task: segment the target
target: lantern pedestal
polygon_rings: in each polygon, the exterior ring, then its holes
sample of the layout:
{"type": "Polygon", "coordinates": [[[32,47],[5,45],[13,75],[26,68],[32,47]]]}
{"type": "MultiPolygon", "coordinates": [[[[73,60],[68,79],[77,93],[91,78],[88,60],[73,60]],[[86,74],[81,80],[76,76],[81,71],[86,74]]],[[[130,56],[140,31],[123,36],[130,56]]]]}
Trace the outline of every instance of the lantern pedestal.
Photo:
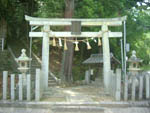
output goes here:
{"type": "Polygon", "coordinates": [[[23,98],[26,98],[27,97],[26,93],[27,95],[27,78],[26,73],[28,72],[29,68],[28,64],[29,62],[30,60],[31,62],[31,58],[27,57],[26,52],[26,51],[27,50],[23,49],[20,51],[22,52],[20,57],[16,58],[16,62],[17,61],[19,66],[18,69],[22,74],[19,76],[23,76],[18,78],[20,78],[19,81],[20,85],[19,83],[18,86],[17,90],[20,86],[22,89],[23,90],[18,92],[23,92],[22,96],[23,94],[23,98]]]}
{"type": "Polygon", "coordinates": [[[18,68],[18,71],[19,69],[22,73],[22,78],[23,86],[26,86],[27,84],[26,72],[30,69],[28,68],[18,68]]]}
{"type": "Polygon", "coordinates": [[[130,86],[133,82],[134,79],[135,82],[135,86],[137,87],[139,84],[139,77],[138,79],[139,75],[138,74],[141,70],[139,66],[139,64],[144,60],[140,60],[142,59],[136,57],[136,50],[135,52],[133,49],[132,54],[128,61],[129,65],[129,66],[128,70],[130,74],[129,73],[130,76],[128,78],[130,86]]]}

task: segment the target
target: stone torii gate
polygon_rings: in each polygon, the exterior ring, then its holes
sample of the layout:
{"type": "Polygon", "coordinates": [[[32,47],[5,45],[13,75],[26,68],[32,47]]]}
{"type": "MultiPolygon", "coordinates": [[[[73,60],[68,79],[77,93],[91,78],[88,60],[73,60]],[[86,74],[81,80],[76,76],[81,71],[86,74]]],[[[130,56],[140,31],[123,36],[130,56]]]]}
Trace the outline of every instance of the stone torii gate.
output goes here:
{"type": "Polygon", "coordinates": [[[126,19],[126,16],[118,18],[102,19],[78,19],[60,18],[62,19],[54,18],[49,18],[51,19],[45,18],[39,18],[27,16],[25,16],[25,19],[30,22],[28,23],[32,26],[30,27],[36,27],[40,26],[44,28],[43,29],[41,32],[37,32],[33,31],[29,32],[29,37],[43,37],[42,48],[42,75],[44,78],[44,83],[45,90],[48,86],[48,82],[49,66],[49,38],[54,37],[66,37],[64,38],[74,37],[78,38],[84,37],[82,38],[89,37],[95,37],[99,34],[103,34],[98,37],[102,37],[103,55],[103,66],[104,84],[105,88],[108,89],[109,85],[110,78],[109,76],[111,68],[110,59],[110,51],[109,42],[109,38],[113,37],[117,38],[118,37],[122,37],[122,32],[114,32],[108,31],[108,27],[111,26],[121,26],[126,19]],[[77,35],[70,33],[72,32],[56,31],[51,31],[50,28],[52,26],[71,26],[73,22],[75,22],[77,21],[81,23],[81,26],[101,26],[101,31],[97,32],[80,32],[82,33],[77,35]]]}

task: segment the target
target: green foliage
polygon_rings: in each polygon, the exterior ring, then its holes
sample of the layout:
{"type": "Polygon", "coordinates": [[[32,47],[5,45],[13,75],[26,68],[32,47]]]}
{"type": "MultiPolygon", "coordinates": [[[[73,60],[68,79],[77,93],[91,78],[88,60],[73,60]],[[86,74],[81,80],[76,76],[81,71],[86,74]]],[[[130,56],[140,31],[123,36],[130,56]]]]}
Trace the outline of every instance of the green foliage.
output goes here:
{"type": "Polygon", "coordinates": [[[150,33],[145,34],[141,39],[139,39],[135,44],[135,49],[137,52],[138,57],[139,57],[144,60],[143,63],[145,64],[149,64],[150,60],[150,45],[149,47],[150,41],[150,33]]]}
{"type": "Polygon", "coordinates": [[[141,70],[148,71],[150,70],[150,65],[145,65],[141,67],[141,70]]]}
{"type": "MultiPolygon", "coordinates": [[[[127,42],[130,43],[131,47],[131,50],[135,50],[136,50],[137,54],[137,57],[139,57],[144,60],[144,62],[143,60],[144,65],[148,64],[150,59],[150,53],[149,49],[150,50],[149,46],[150,40],[149,36],[150,36],[148,32],[150,31],[147,29],[147,25],[149,25],[150,17],[150,16],[147,12],[147,11],[137,9],[139,8],[134,8],[129,12],[128,13],[129,17],[128,15],[127,28],[127,42]]],[[[129,56],[131,55],[131,51],[128,53],[128,57],[129,56]]]]}
{"type": "Polygon", "coordinates": [[[121,14],[119,14],[122,9],[123,11],[124,4],[124,0],[114,0],[116,1],[110,0],[81,0],[83,1],[79,0],[76,0],[75,3],[75,17],[86,18],[107,18],[117,16],[121,14]]]}
{"type": "Polygon", "coordinates": [[[49,17],[54,18],[55,17],[60,18],[58,17],[63,17],[64,13],[64,7],[65,3],[64,5],[64,0],[36,0],[38,4],[38,11],[36,12],[35,13],[36,16],[45,17],[49,17]]]}

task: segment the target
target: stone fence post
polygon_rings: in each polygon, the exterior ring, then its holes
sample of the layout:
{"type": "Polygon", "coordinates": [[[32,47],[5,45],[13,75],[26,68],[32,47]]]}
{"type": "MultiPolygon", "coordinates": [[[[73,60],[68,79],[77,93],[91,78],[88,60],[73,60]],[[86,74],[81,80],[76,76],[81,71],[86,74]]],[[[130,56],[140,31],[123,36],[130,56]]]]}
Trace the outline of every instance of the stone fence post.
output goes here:
{"type": "Polygon", "coordinates": [[[124,87],[124,100],[127,101],[128,99],[128,75],[125,76],[124,87]]]}
{"type": "Polygon", "coordinates": [[[19,101],[22,101],[23,99],[23,81],[22,74],[19,74],[19,101]]]}
{"type": "Polygon", "coordinates": [[[89,70],[86,70],[85,75],[85,83],[88,84],[90,83],[90,74],[89,70]]]}
{"type": "Polygon", "coordinates": [[[15,100],[15,74],[11,74],[11,100],[15,100]]]}
{"type": "Polygon", "coordinates": [[[7,86],[8,82],[8,71],[3,71],[3,100],[6,100],[7,98],[7,91],[8,87],[7,89],[8,84],[7,86]]]}
{"type": "Polygon", "coordinates": [[[146,99],[150,98],[150,78],[148,73],[146,76],[146,99]]]}
{"type": "Polygon", "coordinates": [[[36,69],[36,77],[35,81],[36,79],[35,84],[35,100],[38,101],[40,100],[40,95],[41,97],[40,90],[40,84],[41,86],[40,81],[40,77],[41,73],[40,69],[36,69]]]}
{"type": "Polygon", "coordinates": [[[116,72],[116,86],[115,99],[118,101],[122,100],[121,99],[121,69],[117,69],[116,72]]]}
{"type": "Polygon", "coordinates": [[[31,75],[29,74],[27,74],[27,82],[26,80],[27,84],[27,95],[26,98],[27,96],[27,101],[30,101],[31,99],[31,75]]]}
{"type": "Polygon", "coordinates": [[[143,82],[144,84],[143,79],[144,77],[143,76],[139,76],[139,100],[143,99],[143,82]]]}

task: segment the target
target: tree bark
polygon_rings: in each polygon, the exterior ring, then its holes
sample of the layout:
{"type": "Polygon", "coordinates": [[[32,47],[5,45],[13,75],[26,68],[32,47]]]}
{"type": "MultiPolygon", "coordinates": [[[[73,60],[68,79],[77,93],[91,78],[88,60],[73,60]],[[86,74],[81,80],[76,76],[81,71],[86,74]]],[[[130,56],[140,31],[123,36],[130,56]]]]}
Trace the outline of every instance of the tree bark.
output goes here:
{"type": "MultiPolygon", "coordinates": [[[[74,50],[73,51],[74,47],[73,43],[69,42],[67,42],[67,46],[68,50],[64,51],[63,56],[62,66],[62,70],[60,70],[64,72],[61,72],[61,76],[62,76],[64,77],[60,77],[66,82],[71,83],[73,81],[72,74],[72,66],[73,62],[74,50]]],[[[72,18],[74,11],[74,0],[65,0],[65,12],[64,17],[67,18],[72,18]]],[[[68,26],[66,27],[65,28],[66,31],[70,31],[70,26],[68,26]]],[[[71,36],[70,39],[73,39],[71,36]]]]}
{"type": "Polygon", "coordinates": [[[0,26],[1,24],[0,29],[0,38],[6,38],[7,36],[7,22],[3,17],[0,21],[0,26]]]}

